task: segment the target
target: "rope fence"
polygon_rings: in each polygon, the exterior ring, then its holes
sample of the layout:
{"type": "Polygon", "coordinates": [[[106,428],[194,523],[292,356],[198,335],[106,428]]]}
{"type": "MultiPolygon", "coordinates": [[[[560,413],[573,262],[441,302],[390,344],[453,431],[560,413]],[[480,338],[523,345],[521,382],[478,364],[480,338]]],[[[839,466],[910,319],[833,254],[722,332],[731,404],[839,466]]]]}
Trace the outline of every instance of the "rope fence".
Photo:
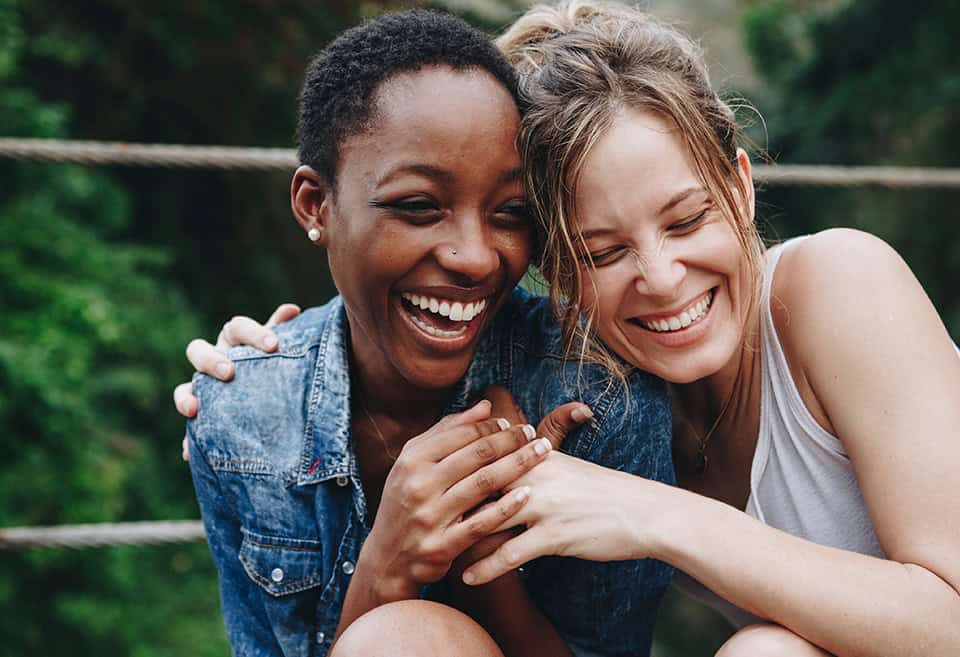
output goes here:
{"type": "Polygon", "coordinates": [[[28,527],[0,529],[0,551],[34,548],[83,548],[122,545],[166,544],[203,541],[206,535],[201,521],[160,521],[156,522],[104,523],[96,524],[64,525],[49,527],[28,527]]]}
{"type": "MultiPolygon", "coordinates": [[[[230,170],[292,170],[300,163],[294,149],[208,146],[65,140],[0,138],[0,158],[91,165],[146,166],[223,169],[230,170]]],[[[0,551],[33,548],[82,548],[112,545],[168,544],[206,540],[201,521],[164,521],[70,525],[43,527],[0,528],[0,551]]],[[[768,185],[841,187],[858,186],[874,186],[892,188],[960,188],[960,169],[879,166],[780,165],[754,165],[754,178],[768,185]]]]}
{"type": "MultiPolygon", "coordinates": [[[[114,142],[0,138],[0,158],[99,165],[177,167],[239,170],[292,170],[300,163],[293,149],[149,144],[114,142]]],[[[881,166],[775,165],[756,164],[754,168],[755,179],[769,185],[784,186],[824,186],[829,187],[874,186],[893,188],[960,188],[960,169],[881,166]]]]}

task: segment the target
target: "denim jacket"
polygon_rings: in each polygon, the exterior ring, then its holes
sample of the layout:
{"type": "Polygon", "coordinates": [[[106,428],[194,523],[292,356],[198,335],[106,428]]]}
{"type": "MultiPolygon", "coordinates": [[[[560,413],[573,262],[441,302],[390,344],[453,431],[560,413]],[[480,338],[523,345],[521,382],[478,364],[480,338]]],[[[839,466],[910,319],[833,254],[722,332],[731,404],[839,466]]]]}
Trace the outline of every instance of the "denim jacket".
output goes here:
{"type": "MultiPolygon", "coordinates": [[[[306,657],[325,655],[333,638],[354,565],[373,519],[368,516],[351,438],[348,332],[342,300],[338,297],[278,327],[280,350],[267,354],[245,346],[231,351],[237,373],[229,384],[199,374],[193,381],[202,412],[188,424],[190,465],[212,555],[220,577],[221,601],[227,632],[236,657],[275,655],[306,657]]],[[[656,480],[673,482],[670,437],[670,408],[664,382],[642,372],[631,374],[629,395],[598,368],[579,366],[562,358],[560,331],[546,300],[517,289],[482,336],[472,364],[450,402],[447,412],[461,411],[491,383],[507,386],[533,425],[556,405],[579,398],[591,406],[595,418],[569,435],[561,449],[577,457],[656,480]]],[[[673,571],[667,565],[651,560],[598,563],[550,556],[528,564],[522,577],[532,598],[578,655],[648,655],[656,609],[673,571]]]]}

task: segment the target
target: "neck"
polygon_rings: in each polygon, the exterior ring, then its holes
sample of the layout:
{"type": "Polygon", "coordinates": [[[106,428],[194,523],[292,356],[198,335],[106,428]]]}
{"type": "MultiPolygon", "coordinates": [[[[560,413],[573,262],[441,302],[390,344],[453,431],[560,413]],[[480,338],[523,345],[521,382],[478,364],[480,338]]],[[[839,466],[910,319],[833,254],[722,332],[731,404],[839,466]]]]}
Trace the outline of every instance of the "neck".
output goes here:
{"type": "Polygon", "coordinates": [[[713,374],[685,385],[674,386],[673,391],[676,409],[702,435],[711,431],[710,447],[717,448],[732,439],[755,442],[756,435],[747,435],[759,408],[759,327],[756,313],[752,313],[744,331],[744,338],[728,362],[713,374]]]}

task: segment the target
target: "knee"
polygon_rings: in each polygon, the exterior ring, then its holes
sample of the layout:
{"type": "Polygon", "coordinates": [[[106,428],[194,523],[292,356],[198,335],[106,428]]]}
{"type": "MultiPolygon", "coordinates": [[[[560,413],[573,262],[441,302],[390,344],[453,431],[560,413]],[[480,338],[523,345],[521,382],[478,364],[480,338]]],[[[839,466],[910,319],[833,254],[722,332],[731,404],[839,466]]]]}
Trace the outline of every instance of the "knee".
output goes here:
{"type": "Polygon", "coordinates": [[[475,621],[451,607],[423,600],[408,600],[380,606],[364,614],[348,627],[336,643],[329,657],[421,657],[458,655],[464,657],[503,657],[496,643],[475,621]]]}
{"type": "Polygon", "coordinates": [[[744,627],[735,634],[721,647],[714,657],[830,657],[829,654],[791,631],[781,626],[773,624],[757,624],[744,627]]]}

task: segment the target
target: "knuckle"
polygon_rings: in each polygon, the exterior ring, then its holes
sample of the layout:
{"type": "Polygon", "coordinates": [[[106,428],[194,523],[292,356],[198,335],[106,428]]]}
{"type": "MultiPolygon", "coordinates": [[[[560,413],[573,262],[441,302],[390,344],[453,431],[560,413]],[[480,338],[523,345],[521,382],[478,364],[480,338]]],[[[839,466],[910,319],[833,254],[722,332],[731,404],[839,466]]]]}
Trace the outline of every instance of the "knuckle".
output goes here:
{"type": "Polygon", "coordinates": [[[530,449],[525,449],[516,451],[513,456],[515,466],[524,470],[528,468],[533,460],[532,448],[530,449]]]}
{"type": "Polygon", "coordinates": [[[508,544],[504,544],[500,549],[501,559],[505,566],[511,569],[518,567],[521,563],[520,556],[518,552],[513,547],[508,544]]]}
{"type": "Polygon", "coordinates": [[[474,477],[474,482],[477,489],[486,496],[496,491],[497,489],[497,483],[495,479],[487,469],[484,469],[477,472],[474,477]]]}
{"type": "Polygon", "coordinates": [[[467,536],[473,544],[474,543],[483,538],[489,533],[489,523],[483,519],[476,516],[473,516],[466,521],[465,522],[465,531],[467,536]]]}
{"type": "Polygon", "coordinates": [[[489,439],[485,438],[481,438],[472,444],[473,452],[477,459],[483,462],[488,462],[494,459],[497,454],[497,450],[489,439]]]}

